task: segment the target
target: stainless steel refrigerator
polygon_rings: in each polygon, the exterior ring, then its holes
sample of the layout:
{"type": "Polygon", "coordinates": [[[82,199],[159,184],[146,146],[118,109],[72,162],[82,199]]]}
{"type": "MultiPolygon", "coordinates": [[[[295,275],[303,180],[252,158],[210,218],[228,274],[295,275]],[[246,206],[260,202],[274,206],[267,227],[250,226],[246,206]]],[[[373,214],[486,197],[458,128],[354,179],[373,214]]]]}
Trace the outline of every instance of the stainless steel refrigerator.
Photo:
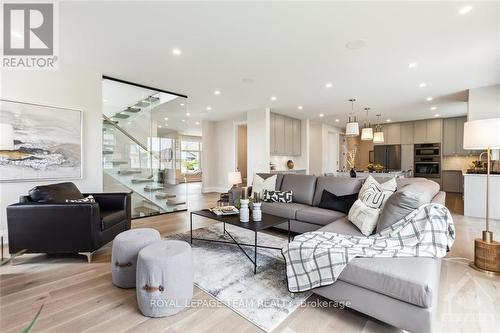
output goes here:
{"type": "Polygon", "coordinates": [[[401,145],[375,145],[374,148],[374,162],[383,165],[385,171],[401,171],[401,145]]]}

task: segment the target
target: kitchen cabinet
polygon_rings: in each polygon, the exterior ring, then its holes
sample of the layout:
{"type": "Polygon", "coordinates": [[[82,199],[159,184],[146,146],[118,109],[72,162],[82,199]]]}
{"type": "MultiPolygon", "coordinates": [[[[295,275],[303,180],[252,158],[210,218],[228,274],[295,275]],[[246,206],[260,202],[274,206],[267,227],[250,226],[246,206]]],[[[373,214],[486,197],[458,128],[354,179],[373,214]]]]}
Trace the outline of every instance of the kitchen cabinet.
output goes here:
{"type": "Polygon", "coordinates": [[[271,145],[270,150],[272,155],[276,155],[297,156],[301,154],[301,120],[274,113],[271,113],[270,118],[270,138],[271,136],[270,145],[271,145]]]}
{"type": "Polygon", "coordinates": [[[442,173],[442,190],[446,192],[463,193],[463,178],[462,171],[460,170],[443,170],[442,173]]]}
{"type": "Polygon", "coordinates": [[[427,143],[440,143],[442,140],[442,119],[430,119],[432,120],[427,120],[427,143]]]}
{"type": "Polygon", "coordinates": [[[400,124],[400,140],[402,145],[413,144],[414,142],[414,126],[413,122],[405,122],[400,124]]]}
{"type": "Polygon", "coordinates": [[[392,124],[387,124],[382,127],[382,131],[384,134],[384,142],[375,144],[376,145],[401,144],[401,124],[399,123],[394,123],[392,124]]]}
{"type": "Polygon", "coordinates": [[[402,144],[401,147],[401,170],[405,171],[412,170],[413,170],[414,166],[414,145],[412,144],[402,144]]]}
{"type": "Polygon", "coordinates": [[[451,156],[458,155],[456,156],[478,155],[482,151],[471,150],[467,150],[463,148],[463,142],[464,124],[466,121],[466,117],[460,117],[456,118],[448,118],[443,120],[443,144],[442,146],[443,156],[451,156]]]}
{"type": "Polygon", "coordinates": [[[442,125],[442,119],[430,119],[428,120],[420,120],[414,122],[414,143],[418,144],[421,143],[441,143],[442,125]]]}

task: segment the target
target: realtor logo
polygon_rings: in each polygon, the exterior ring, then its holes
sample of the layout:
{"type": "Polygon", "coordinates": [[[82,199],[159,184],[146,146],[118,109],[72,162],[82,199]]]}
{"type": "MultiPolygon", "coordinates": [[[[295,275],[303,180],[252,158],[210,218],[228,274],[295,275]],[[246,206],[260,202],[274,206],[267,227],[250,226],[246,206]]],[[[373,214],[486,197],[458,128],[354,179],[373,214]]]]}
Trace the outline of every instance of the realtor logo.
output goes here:
{"type": "Polygon", "coordinates": [[[4,69],[54,69],[57,59],[55,49],[56,43],[56,28],[55,3],[3,3],[3,55],[2,64],[4,69]]]}

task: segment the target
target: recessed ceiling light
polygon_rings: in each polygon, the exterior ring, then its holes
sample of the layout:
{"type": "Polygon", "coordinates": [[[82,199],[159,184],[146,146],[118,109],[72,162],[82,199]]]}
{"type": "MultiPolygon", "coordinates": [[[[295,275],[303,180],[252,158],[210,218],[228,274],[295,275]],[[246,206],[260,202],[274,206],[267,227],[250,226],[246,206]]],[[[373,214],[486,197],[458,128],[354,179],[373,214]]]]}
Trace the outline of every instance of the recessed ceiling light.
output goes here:
{"type": "Polygon", "coordinates": [[[324,117],[324,115],[325,114],[321,113],[320,112],[319,117],[324,117]]]}
{"type": "Polygon", "coordinates": [[[459,14],[462,15],[464,15],[468,13],[472,10],[472,6],[466,6],[462,7],[459,11],[459,14]]]}
{"type": "Polygon", "coordinates": [[[437,117],[440,117],[440,114],[436,114],[433,116],[437,117]]]}
{"type": "Polygon", "coordinates": [[[103,99],[104,104],[105,103],[109,101],[107,99],[103,99]]]}
{"type": "Polygon", "coordinates": [[[391,119],[387,119],[386,122],[391,122],[391,119]]]}
{"type": "Polygon", "coordinates": [[[339,122],[340,120],[339,119],[335,119],[335,122],[339,122]]]}
{"type": "Polygon", "coordinates": [[[434,110],[438,109],[437,108],[437,106],[433,106],[429,109],[434,110]]]}
{"type": "Polygon", "coordinates": [[[303,106],[299,106],[297,107],[299,110],[303,110],[303,106]]]}
{"type": "Polygon", "coordinates": [[[158,125],[158,128],[162,128],[162,126],[160,125],[158,125]]]}
{"type": "Polygon", "coordinates": [[[167,121],[168,121],[168,117],[165,117],[164,120],[167,121]]]}
{"type": "Polygon", "coordinates": [[[196,121],[198,122],[195,122],[196,125],[200,125],[200,122],[196,121]]]}
{"type": "Polygon", "coordinates": [[[410,69],[415,68],[417,67],[417,63],[415,62],[411,62],[411,64],[410,62],[408,66],[410,69]]]}
{"type": "Polygon", "coordinates": [[[185,104],[184,103],[180,103],[180,106],[184,106],[185,104]]]}
{"type": "Polygon", "coordinates": [[[423,88],[427,86],[428,85],[424,82],[423,82],[419,84],[419,88],[423,88]]]}
{"type": "Polygon", "coordinates": [[[186,114],[186,116],[190,117],[188,116],[192,115],[188,112],[186,114]]]}
{"type": "Polygon", "coordinates": [[[183,122],[185,122],[185,119],[180,120],[183,122]]]}
{"type": "Polygon", "coordinates": [[[221,94],[220,90],[215,90],[214,93],[216,95],[220,95],[221,94]]]}
{"type": "Polygon", "coordinates": [[[325,87],[328,88],[330,88],[334,85],[330,82],[326,82],[328,83],[325,83],[325,87]]]}
{"type": "Polygon", "coordinates": [[[181,51],[179,48],[173,48],[172,50],[172,54],[177,56],[181,55],[182,52],[181,51]]]}
{"type": "Polygon", "coordinates": [[[427,96],[426,101],[432,101],[433,99],[433,97],[428,97],[427,96]]]}
{"type": "Polygon", "coordinates": [[[270,100],[275,101],[277,100],[277,97],[276,96],[272,96],[270,99],[270,100]]]}
{"type": "Polygon", "coordinates": [[[211,111],[212,109],[212,107],[211,106],[207,106],[206,109],[207,111],[211,111]]]}

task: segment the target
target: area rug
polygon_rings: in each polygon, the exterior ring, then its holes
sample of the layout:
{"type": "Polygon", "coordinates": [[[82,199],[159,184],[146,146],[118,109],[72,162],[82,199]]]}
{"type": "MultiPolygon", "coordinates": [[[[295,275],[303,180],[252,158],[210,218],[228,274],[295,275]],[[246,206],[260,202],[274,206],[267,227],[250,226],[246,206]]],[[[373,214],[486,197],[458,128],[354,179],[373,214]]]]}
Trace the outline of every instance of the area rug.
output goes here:
{"type": "MultiPolygon", "coordinates": [[[[232,245],[194,240],[192,246],[194,266],[194,279],[195,285],[265,331],[270,332],[282,322],[310,296],[312,292],[296,293],[290,293],[287,288],[285,265],[284,260],[279,250],[258,248],[257,264],[258,262],[257,275],[253,271],[253,265],[236,245],[232,245]]],[[[231,241],[228,235],[223,235],[222,222],[205,227],[193,230],[193,237],[200,238],[231,241]]],[[[252,245],[254,241],[254,232],[229,225],[225,225],[227,229],[236,240],[252,245]]],[[[287,238],[258,233],[258,244],[275,247],[281,247],[287,243],[287,238]]],[[[180,239],[189,242],[191,235],[187,232],[166,237],[168,239],[180,239]]],[[[254,255],[253,247],[243,247],[252,259],[254,255]]]]}

